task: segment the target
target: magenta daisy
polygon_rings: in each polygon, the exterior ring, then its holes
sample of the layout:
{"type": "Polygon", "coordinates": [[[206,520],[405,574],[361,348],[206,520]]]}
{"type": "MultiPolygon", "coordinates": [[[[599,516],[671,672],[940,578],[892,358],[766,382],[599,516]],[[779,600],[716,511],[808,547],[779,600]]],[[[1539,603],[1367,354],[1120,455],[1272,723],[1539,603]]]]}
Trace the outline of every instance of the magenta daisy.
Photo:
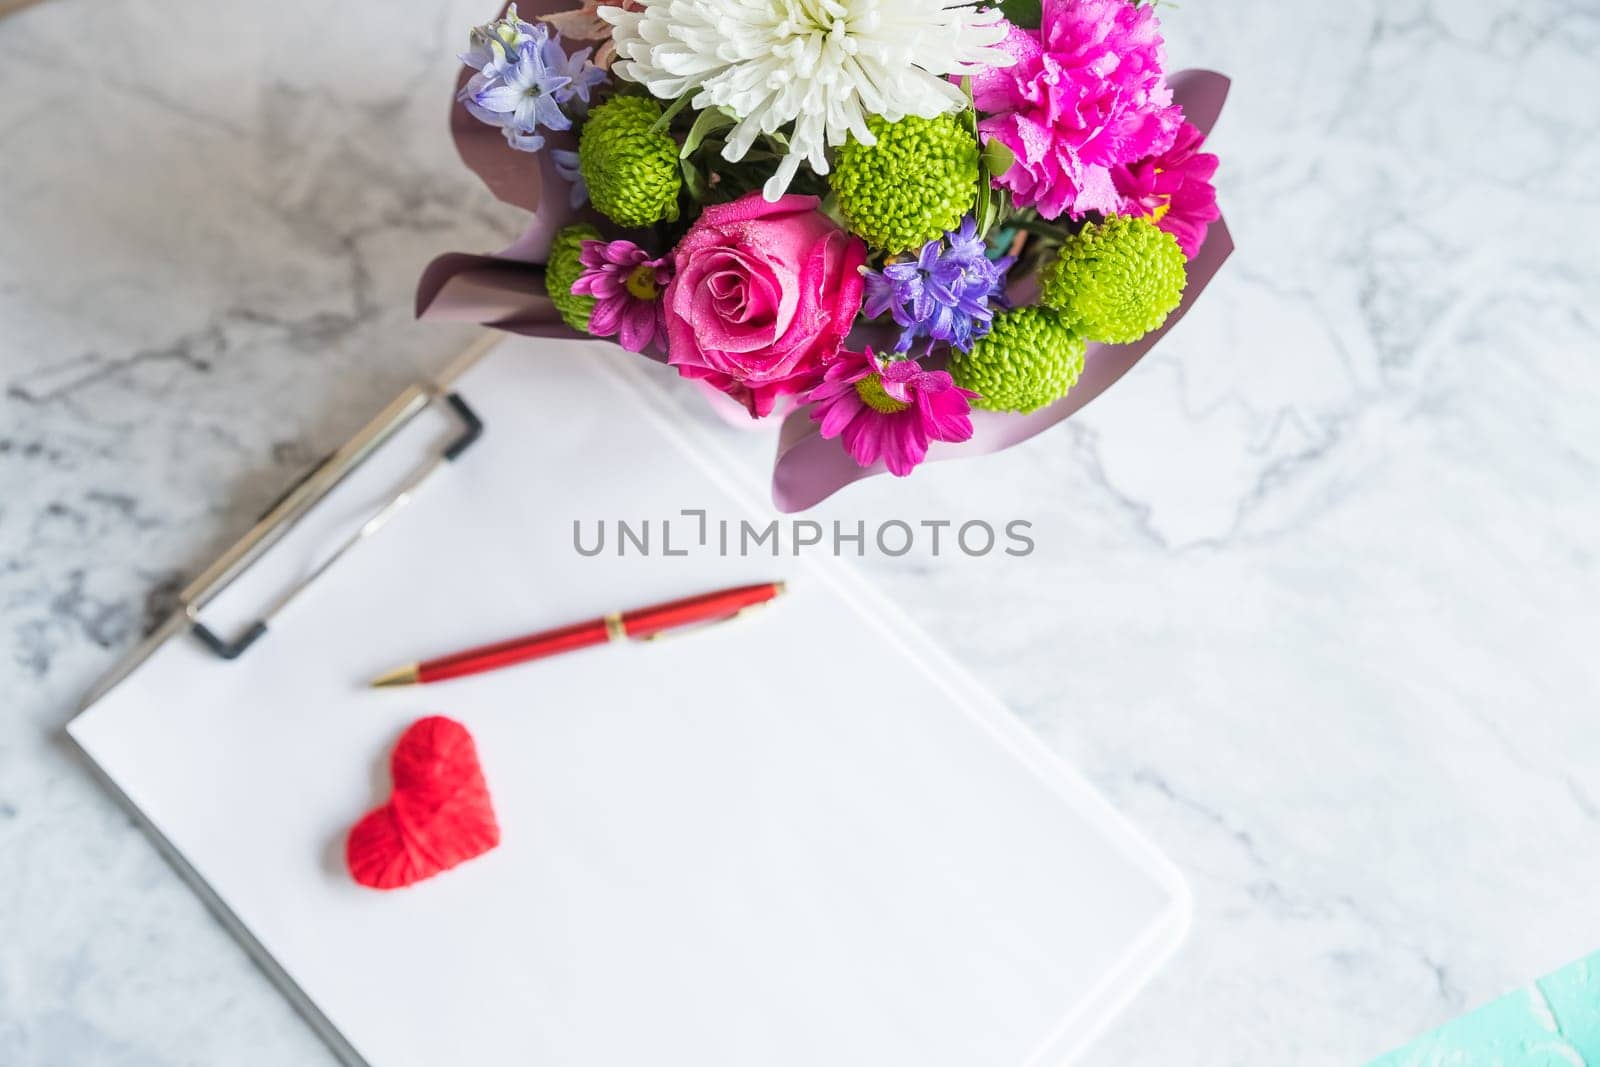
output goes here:
{"type": "Polygon", "coordinates": [[[630,240],[585,241],[580,252],[581,273],[570,289],[573,294],[593,296],[596,302],[589,318],[589,334],[601,337],[617,336],[619,345],[632,352],[642,352],[651,347],[664,348],[667,342],[665,318],[661,296],[673,275],[670,258],[655,258],[630,240]]]}
{"type": "Polygon", "coordinates": [[[925,459],[931,441],[964,442],[973,436],[969,400],[979,395],[956,387],[949,372],[924,370],[915,359],[880,360],[869,348],[860,353],[842,350],[829,366],[823,380],[803,398],[812,406],[810,414],[825,439],[840,437],[847,452],[863,468],[881,460],[893,475],[904,477],[925,459]]]}
{"type": "Polygon", "coordinates": [[[1200,151],[1206,136],[1192,124],[1184,123],[1171,147],[1159,154],[1131,164],[1113,168],[1112,174],[1118,192],[1124,200],[1118,213],[1150,217],[1159,227],[1176,238],[1186,257],[1192,260],[1202,247],[1210,223],[1221,217],[1212,180],[1218,165],[1218,156],[1200,151]]]}

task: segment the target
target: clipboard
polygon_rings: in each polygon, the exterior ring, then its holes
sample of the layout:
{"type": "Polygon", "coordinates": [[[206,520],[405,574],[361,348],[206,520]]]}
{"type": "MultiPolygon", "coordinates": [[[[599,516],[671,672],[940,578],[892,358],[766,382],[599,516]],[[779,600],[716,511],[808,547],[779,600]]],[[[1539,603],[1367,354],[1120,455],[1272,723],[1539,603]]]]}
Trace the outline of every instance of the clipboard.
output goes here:
{"type": "Polygon", "coordinates": [[[346,1065],[563,1063],[564,1067],[813,1067],[1052,1065],[1072,1060],[1175,949],[1189,921],[1189,896],[1177,871],[1077,775],[846,565],[780,551],[774,558],[579,556],[569,543],[571,522],[701,508],[764,523],[771,517],[703,432],[672,412],[652,376],[663,371],[607,346],[486,338],[434,382],[409,390],[274,506],[257,526],[184,592],[184,605],[104,682],[67,732],[175,866],[346,1065]],[[502,847],[418,886],[383,895],[355,886],[339,867],[343,830],[387,795],[386,750],[412,719],[445,712],[474,731],[503,831],[502,847]],[[652,648],[608,647],[412,692],[365,690],[365,680],[394,660],[755,577],[787,577],[791,594],[760,617],[652,648]]]}
{"type": "Polygon", "coordinates": [[[474,364],[501,339],[487,332],[461,353],[438,379],[409,386],[348,440],[304,472],[266,507],[249,530],[179,591],[174,610],[103,676],[81,702],[79,711],[85,710],[136,668],[156,648],[186,630],[222,660],[235,659],[266,633],[272,620],[359,543],[380,531],[444,465],[458,459],[483,435],[484,423],[459,393],[449,390],[448,383],[464,369],[474,364]],[[425,411],[445,408],[460,422],[460,432],[427,458],[310,570],[296,578],[233,636],[223,636],[200,617],[206,606],[225,592],[241,574],[294,530],[374,454],[425,411]]]}

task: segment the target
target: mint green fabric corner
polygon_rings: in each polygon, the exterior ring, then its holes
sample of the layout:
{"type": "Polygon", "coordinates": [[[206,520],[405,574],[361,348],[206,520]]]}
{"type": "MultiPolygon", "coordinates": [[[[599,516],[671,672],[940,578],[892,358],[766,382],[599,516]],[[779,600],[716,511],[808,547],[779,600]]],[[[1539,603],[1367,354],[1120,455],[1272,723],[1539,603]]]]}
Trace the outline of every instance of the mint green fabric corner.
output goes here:
{"type": "Polygon", "coordinates": [[[1368,1067],[1600,1067],[1600,953],[1593,954],[1428,1034],[1407,1047],[1374,1060],[1368,1067]]]}

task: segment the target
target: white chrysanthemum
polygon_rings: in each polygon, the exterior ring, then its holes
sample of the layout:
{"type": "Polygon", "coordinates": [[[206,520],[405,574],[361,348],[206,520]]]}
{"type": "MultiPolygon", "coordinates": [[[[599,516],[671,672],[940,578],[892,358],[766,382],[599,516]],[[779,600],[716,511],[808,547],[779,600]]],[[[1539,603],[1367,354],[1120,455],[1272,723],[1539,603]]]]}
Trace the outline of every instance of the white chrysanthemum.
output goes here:
{"type": "Polygon", "coordinates": [[[965,107],[967,98],[946,76],[975,74],[986,67],[1010,65],[1012,57],[996,47],[1006,33],[999,10],[946,5],[946,0],[634,0],[625,7],[600,7],[597,13],[614,26],[615,74],[645,86],[658,98],[671,101],[692,90],[691,107],[721,107],[738,119],[722,153],[729,162],[742,159],[759,135],[785,131],[790,148],[763,190],[767,200],[776,200],[787,189],[803,159],[819,174],[827,174],[826,147],[842,145],[849,135],[866,144],[876,143],[865,121],[869,113],[893,122],[910,115],[928,118],[965,107]]]}

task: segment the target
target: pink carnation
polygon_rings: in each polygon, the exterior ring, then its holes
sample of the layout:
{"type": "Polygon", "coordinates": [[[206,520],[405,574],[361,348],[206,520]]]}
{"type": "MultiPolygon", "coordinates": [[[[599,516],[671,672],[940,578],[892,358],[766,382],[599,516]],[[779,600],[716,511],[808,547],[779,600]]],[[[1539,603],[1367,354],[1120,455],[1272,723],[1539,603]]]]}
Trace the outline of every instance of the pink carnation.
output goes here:
{"type": "Polygon", "coordinates": [[[757,190],[734,202],[708,206],[672,252],[676,276],[664,294],[669,362],[685,377],[700,380],[740,401],[755,418],[771,414],[781,398],[802,392],[820,380],[826,365],[836,355],[862,304],[864,283],[860,271],[867,258],[865,245],[819,211],[818,197],[790,194],[768,203],[757,190]]]}
{"type": "Polygon", "coordinates": [[[1184,123],[1172,145],[1164,152],[1135,163],[1114,168],[1113,177],[1122,202],[1118,213],[1152,218],[1160,228],[1175,237],[1187,258],[1194,259],[1204,242],[1210,223],[1221,217],[1211,180],[1219,163],[1217,156],[1199,151],[1206,136],[1192,124],[1184,123]]]}
{"type": "Polygon", "coordinates": [[[999,141],[1014,152],[1017,162],[994,182],[1011,191],[1018,207],[1035,206],[1044,218],[1115,212],[1120,202],[1110,168],[1159,154],[1170,146],[1183,117],[1164,78],[1164,46],[1152,7],[1123,0],[1043,0],[1041,29],[1028,31],[1014,26],[1001,47],[1016,58],[1013,66],[989,69],[973,79],[974,100],[979,110],[990,114],[978,124],[985,141],[999,141]]]}

